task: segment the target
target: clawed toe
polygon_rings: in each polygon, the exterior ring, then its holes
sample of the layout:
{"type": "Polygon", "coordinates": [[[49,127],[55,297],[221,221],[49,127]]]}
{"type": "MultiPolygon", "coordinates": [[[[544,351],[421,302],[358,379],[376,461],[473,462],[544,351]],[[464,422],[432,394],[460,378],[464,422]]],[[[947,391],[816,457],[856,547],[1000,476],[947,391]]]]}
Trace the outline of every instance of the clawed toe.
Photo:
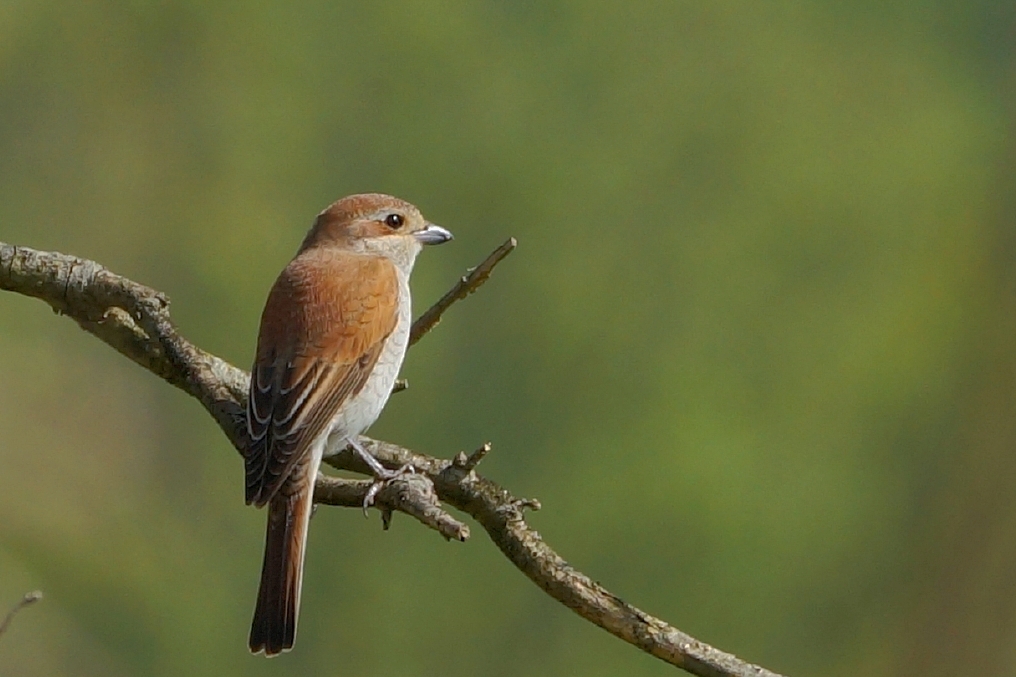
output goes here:
{"type": "Polygon", "coordinates": [[[377,495],[386,484],[405,475],[416,473],[415,467],[409,462],[396,470],[390,470],[385,467],[359,444],[355,438],[347,438],[348,446],[367,464],[374,476],[374,481],[369,488],[363,502],[364,515],[368,516],[368,509],[373,505],[377,495]]]}
{"type": "Polygon", "coordinates": [[[368,516],[368,509],[374,504],[377,494],[389,483],[406,475],[416,473],[415,467],[411,464],[406,464],[396,470],[391,470],[383,468],[369,488],[363,502],[363,509],[365,517],[368,516]]]}
{"type": "Polygon", "coordinates": [[[368,517],[368,509],[373,505],[377,495],[388,480],[375,480],[368,489],[363,502],[363,512],[365,517],[368,517]]]}
{"type": "Polygon", "coordinates": [[[388,478],[389,480],[398,478],[408,474],[416,474],[416,469],[411,463],[407,463],[399,468],[399,470],[391,471],[391,477],[388,478]]]}

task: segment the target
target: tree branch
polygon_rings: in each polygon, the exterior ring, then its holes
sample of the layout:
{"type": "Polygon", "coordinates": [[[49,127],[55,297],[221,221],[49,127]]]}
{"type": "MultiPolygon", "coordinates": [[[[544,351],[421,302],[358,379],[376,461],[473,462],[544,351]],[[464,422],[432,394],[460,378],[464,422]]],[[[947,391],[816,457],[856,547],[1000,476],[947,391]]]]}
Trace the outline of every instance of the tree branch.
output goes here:
{"type": "MultiPolygon", "coordinates": [[[[373,504],[381,513],[385,530],[390,527],[393,510],[403,512],[415,518],[423,524],[437,531],[448,540],[466,541],[470,535],[469,527],[442,510],[432,481],[425,475],[415,473],[405,475],[385,484],[377,494],[373,504]]],[[[363,506],[373,480],[351,480],[320,474],[315,485],[314,500],[316,504],[358,508],[363,506]]]]}
{"type": "Polygon", "coordinates": [[[469,270],[465,276],[461,277],[454,287],[414,322],[411,329],[408,346],[412,346],[439,323],[444,312],[456,302],[465,298],[479,288],[489,277],[495,266],[511,253],[518,246],[515,238],[511,237],[496,249],[482,262],[477,266],[469,270]]]}
{"type": "MultiPolygon", "coordinates": [[[[451,461],[420,454],[400,446],[363,437],[360,442],[386,467],[395,469],[411,463],[417,472],[386,485],[376,499],[387,528],[393,511],[405,512],[450,539],[467,540],[470,530],[440,508],[440,500],[474,517],[505,556],[544,591],[594,624],[650,654],[691,673],[705,677],[780,677],[714,648],[633,607],[569,565],[525,523],[524,509],[538,509],[538,501],[515,498],[509,491],[475,473],[474,468],[491,448],[486,444],[471,455],[459,454],[451,461]]],[[[180,337],[170,319],[166,295],[117,275],[95,263],[59,253],[47,253],[0,243],[0,288],[41,299],[128,358],[199,400],[238,450],[244,450],[246,432],[243,418],[249,375],[180,337]]],[[[496,265],[516,247],[514,237],[503,244],[413,324],[411,343],[416,341],[436,325],[447,308],[482,285],[496,265]]],[[[315,488],[315,500],[324,504],[360,507],[370,482],[321,476],[315,488]]],[[[336,468],[367,474],[367,469],[355,455],[347,451],[325,460],[336,468]]]]}
{"type": "Polygon", "coordinates": [[[0,637],[6,632],[15,615],[24,608],[42,599],[43,595],[41,591],[36,590],[25,594],[21,600],[7,613],[0,625],[0,637]]]}

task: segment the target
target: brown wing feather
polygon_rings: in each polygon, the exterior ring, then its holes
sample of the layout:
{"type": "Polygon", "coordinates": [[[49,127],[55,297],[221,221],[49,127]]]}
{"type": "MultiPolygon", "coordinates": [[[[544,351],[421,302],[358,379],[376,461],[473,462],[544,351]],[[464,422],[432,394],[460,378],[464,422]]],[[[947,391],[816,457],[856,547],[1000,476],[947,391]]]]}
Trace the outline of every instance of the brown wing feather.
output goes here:
{"type": "Polygon", "coordinates": [[[275,283],[263,313],[256,360],[252,372],[247,415],[251,445],[246,456],[246,502],[264,506],[278,490],[298,460],[304,457],[346,400],[362,389],[397,321],[398,283],[394,265],[386,259],[332,250],[310,249],[293,260],[275,283]]]}

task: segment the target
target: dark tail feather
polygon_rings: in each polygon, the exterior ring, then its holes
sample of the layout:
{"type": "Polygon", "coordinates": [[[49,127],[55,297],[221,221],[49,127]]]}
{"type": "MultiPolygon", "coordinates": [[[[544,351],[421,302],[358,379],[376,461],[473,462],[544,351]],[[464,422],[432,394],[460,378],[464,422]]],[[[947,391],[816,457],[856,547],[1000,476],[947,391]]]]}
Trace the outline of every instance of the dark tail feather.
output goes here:
{"type": "Polygon", "coordinates": [[[264,652],[266,656],[273,656],[293,648],[299,610],[304,556],[311,505],[311,493],[308,487],[290,496],[277,494],[269,503],[265,551],[260,584],[249,640],[249,648],[252,653],[264,652]]]}

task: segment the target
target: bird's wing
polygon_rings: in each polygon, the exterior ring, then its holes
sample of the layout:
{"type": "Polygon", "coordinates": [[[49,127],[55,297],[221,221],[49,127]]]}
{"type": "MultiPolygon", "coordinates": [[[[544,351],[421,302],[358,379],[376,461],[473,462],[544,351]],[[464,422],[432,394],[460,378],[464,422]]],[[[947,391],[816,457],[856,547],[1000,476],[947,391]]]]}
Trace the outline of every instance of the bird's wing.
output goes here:
{"type": "Polygon", "coordinates": [[[262,506],[280,489],[294,466],[305,457],[344,403],[363,388],[398,320],[399,288],[395,267],[388,259],[341,252],[310,250],[299,256],[283,271],[270,293],[262,318],[257,355],[252,371],[247,413],[250,446],[245,456],[247,502],[262,506]]]}

